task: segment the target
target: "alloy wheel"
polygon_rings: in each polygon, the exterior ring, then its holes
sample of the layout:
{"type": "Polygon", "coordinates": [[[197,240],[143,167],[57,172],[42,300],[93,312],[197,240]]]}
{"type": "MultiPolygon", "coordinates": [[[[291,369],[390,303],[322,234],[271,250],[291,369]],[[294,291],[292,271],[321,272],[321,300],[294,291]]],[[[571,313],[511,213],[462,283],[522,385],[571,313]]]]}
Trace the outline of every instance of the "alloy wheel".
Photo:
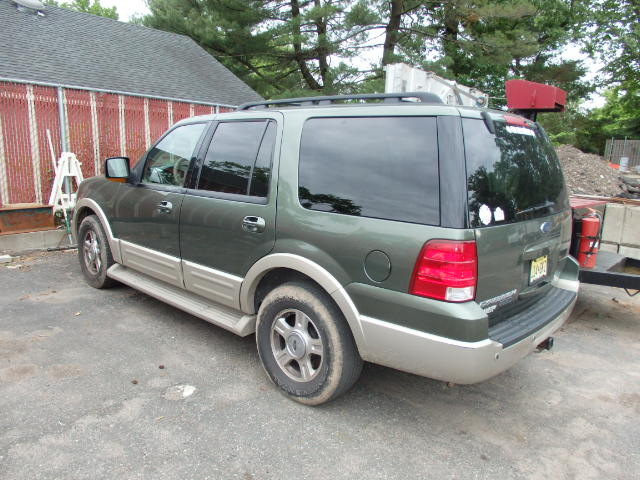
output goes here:
{"type": "Polygon", "coordinates": [[[88,229],[85,235],[83,243],[83,248],[85,264],[90,273],[97,276],[102,266],[100,244],[97,236],[94,230],[88,229]]]}
{"type": "Polygon", "coordinates": [[[271,326],[271,344],[272,352],[277,363],[284,373],[293,380],[306,383],[316,377],[321,368],[324,354],[324,347],[319,331],[313,321],[302,311],[295,309],[290,309],[279,312],[271,326]]]}

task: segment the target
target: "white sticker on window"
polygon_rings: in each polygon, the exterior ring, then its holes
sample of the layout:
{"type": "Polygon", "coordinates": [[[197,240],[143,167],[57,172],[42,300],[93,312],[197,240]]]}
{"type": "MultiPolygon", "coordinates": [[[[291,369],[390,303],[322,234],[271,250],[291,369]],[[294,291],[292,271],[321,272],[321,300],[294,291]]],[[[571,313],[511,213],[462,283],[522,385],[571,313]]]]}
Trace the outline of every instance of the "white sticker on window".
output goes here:
{"type": "Polygon", "coordinates": [[[485,204],[483,204],[479,209],[479,216],[481,221],[483,225],[488,225],[491,223],[492,217],[492,213],[490,207],[485,204]]]}
{"type": "Polygon", "coordinates": [[[533,136],[535,137],[535,133],[532,129],[517,126],[507,125],[505,130],[509,133],[524,135],[533,136]]]}
{"type": "Polygon", "coordinates": [[[496,222],[504,221],[505,217],[504,211],[499,207],[497,207],[494,211],[494,218],[496,222]]]}

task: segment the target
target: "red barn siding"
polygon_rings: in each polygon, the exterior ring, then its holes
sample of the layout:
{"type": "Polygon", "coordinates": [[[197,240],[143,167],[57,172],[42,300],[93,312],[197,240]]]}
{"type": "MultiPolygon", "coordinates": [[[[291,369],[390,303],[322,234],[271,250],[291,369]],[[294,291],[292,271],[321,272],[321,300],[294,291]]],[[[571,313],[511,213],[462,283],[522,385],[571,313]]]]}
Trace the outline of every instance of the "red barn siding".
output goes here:
{"type": "Polygon", "coordinates": [[[52,146],[53,146],[55,159],[58,159],[61,151],[60,146],[60,127],[57,91],[55,87],[33,86],[38,139],[40,158],[40,172],[41,174],[40,185],[42,193],[42,202],[47,203],[49,199],[52,185],[55,175],[49,144],[46,131],[50,132],[52,146]]]}
{"type": "Polygon", "coordinates": [[[66,90],[65,94],[67,107],[66,112],[66,116],[68,128],[68,147],[70,152],[73,152],[81,163],[81,169],[84,179],[96,175],[95,169],[93,132],[91,108],[91,96],[90,92],[81,90],[66,90]]]}
{"type": "MultiPolygon", "coordinates": [[[[191,116],[215,113],[216,106],[206,105],[64,88],[68,149],[75,154],[81,163],[82,172],[85,178],[102,173],[104,158],[126,154],[134,165],[148,148],[149,142],[153,143],[174,123],[191,116]]],[[[6,204],[48,202],[54,174],[47,134],[50,130],[56,160],[60,157],[61,149],[57,87],[30,85],[20,83],[0,82],[0,138],[3,154],[0,158],[0,189],[3,193],[2,199],[6,204]],[[29,92],[34,92],[31,104],[29,92]],[[2,172],[6,172],[3,182],[2,172]]],[[[229,107],[219,107],[219,112],[234,111],[229,107]]]]}
{"type": "MultiPolygon", "coordinates": [[[[100,155],[102,159],[121,155],[120,140],[119,115],[119,96],[114,94],[102,93],[97,93],[96,99],[98,114],[98,136],[100,147],[100,155]]],[[[101,166],[101,172],[103,167],[101,166]]]]}
{"type": "Polygon", "coordinates": [[[8,203],[27,203],[35,201],[35,192],[33,180],[31,142],[30,144],[29,120],[27,96],[27,86],[18,84],[4,84],[0,97],[0,114],[2,118],[2,130],[4,141],[4,150],[8,191],[8,203]]]}
{"type": "Polygon", "coordinates": [[[125,129],[126,135],[126,154],[131,160],[134,165],[146,150],[145,119],[144,105],[145,101],[142,97],[125,97],[124,106],[125,129]]]}
{"type": "Polygon", "coordinates": [[[168,106],[168,102],[160,100],[150,99],[149,102],[149,111],[150,133],[151,143],[153,143],[169,128],[168,106]]]}
{"type": "Polygon", "coordinates": [[[172,102],[173,106],[173,122],[175,123],[181,120],[190,116],[190,104],[181,102],[172,102]]]}
{"type": "Polygon", "coordinates": [[[210,114],[215,113],[215,107],[210,106],[206,105],[194,105],[194,115],[198,116],[199,115],[206,115],[210,114]]]}

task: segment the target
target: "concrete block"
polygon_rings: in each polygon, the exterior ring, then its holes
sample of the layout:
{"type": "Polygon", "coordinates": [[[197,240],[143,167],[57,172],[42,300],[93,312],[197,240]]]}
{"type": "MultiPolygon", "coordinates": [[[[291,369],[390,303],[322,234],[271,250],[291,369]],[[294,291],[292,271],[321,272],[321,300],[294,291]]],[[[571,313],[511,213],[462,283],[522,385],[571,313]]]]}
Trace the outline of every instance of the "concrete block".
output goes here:
{"type": "Polygon", "coordinates": [[[621,204],[610,203],[606,206],[602,236],[602,241],[618,244],[621,242],[622,231],[625,219],[625,206],[621,204]]]}
{"type": "Polygon", "coordinates": [[[0,252],[20,252],[34,250],[44,250],[50,248],[55,248],[66,247],[70,245],[66,231],[57,229],[55,230],[48,230],[33,232],[13,234],[8,234],[0,235],[0,252]]]}
{"type": "Polygon", "coordinates": [[[631,258],[633,259],[640,260],[640,247],[632,247],[621,245],[619,248],[619,254],[625,257],[631,258]]]}
{"type": "Polygon", "coordinates": [[[640,206],[627,206],[624,222],[624,226],[622,230],[622,234],[620,243],[628,245],[640,247],[640,206]]]}
{"type": "Polygon", "coordinates": [[[601,242],[600,246],[600,250],[603,251],[615,253],[618,253],[618,245],[616,244],[607,243],[601,242]]]}

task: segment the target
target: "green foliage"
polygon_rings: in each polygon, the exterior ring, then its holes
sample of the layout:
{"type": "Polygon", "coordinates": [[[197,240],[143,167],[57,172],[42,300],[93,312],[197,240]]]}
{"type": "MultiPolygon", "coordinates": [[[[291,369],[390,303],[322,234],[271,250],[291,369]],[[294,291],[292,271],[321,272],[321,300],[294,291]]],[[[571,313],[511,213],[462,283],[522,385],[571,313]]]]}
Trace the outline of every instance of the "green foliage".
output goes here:
{"type": "Polygon", "coordinates": [[[117,20],[119,18],[116,7],[105,7],[100,4],[100,0],[74,0],[71,2],[63,2],[61,3],[55,0],[46,0],[44,5],[52,5],[77,11],[110,18],[117,20]]]}
{"type": "Polygon", "coordinates": [[[539,120],[549,134],[553,142],[557,144],[571,144],[584,151],[603,155],[606,140],[610,138],[625,138],[640,139],[640,93],[624,91],[619,86],[605,92],[606,103],[603,107],[584,112],[577,109],[574,105],[570,105],[566,112],[559,114],[544,114],[540,116],[539,120]]]}
{"type": "Polygon", "coordinates": [[[190,36],[265,97],[279,97],[292,95],[383,90],[383,65],[401,61],[432,70],[441,75],[484,90],[496,97],[504,97],[504,80],[517,77],[552,83],[571,90],[576,98],[583,97],[591,90],[582,80],[584,69],[578,61],[556,61],[558,49],[580,35],[586,4],[585,0],[454,0],[444,2],[427,2],[414,0],[291,0],[284,2],[269,0],[149,0],[150,14],[136,20],[137,23],[190,36]],[[371,58],[370,65],[355,60],[364,56],[371,58]]]}
{"type": "Polygon", "coordinates": [[[137,21],[144,25],[188,35],[265,97],[279,97],[300,94],[330,93],[351,90],[364,76],[363,72],[347,63],[357,53],[369,26],[361,24],[371,21],[364,9],[351,9],[353,2],[322,0],[290,0],[286,3],[269,0],[149,0],[150,13],[137,21]]]}
{"type": "MultiPolygon", "coordinates": [[[[570,143],[586,151],[601,152],[606,138],[613,136],[639,136],[640,120],[640,2],[635,0],[453,0],[430,2],[415,0],[175,0],[148,0],[151,14],[135,19],[135,23],[188,35],[266,98],[274,98],[339,93],[375,92],[384,90],[384,65],[402,61],[490,93],[493,107],[504,106],[504,82],[512,77],[556,85],[569,92],[569,108],[563,114],[544,114],[539,118],[555,143],[570,143]],[[600,58],[605,65],[600,83],[610,86],[605,107],[587,113],[579,105],[597,86],[585,79],[586,69],[579,60],[560,56],[566,47],[583,45],[592,56],[600,58]]],[[[87,8],[90,0],[75,0],[76,9],[87,8]]]]}
{"type": "MultiPolygon", "coordinates": [[[[606,85],[608,89],[604,94],[606,101],[604,106],[587,112],[579,111],[574,104],[567,112],[560,115],[548,114],[542,116],[541,121],[556,143],[569,143],[584,151],[603,154],[606,139],[627,137],[640,139],[640,22],[640,3],[636,0],[600,0],[591,3],[591,12],[583,28],[588,34],[584,36],[586,50],[591,56],[600,60],[604,64],[598,84],[602,86],[606,85]]],[[[581,81],[578,76],[574,82],[579,86],[581,81]]]]}
{"type": "Polygon", "coordinates": [[[637,90],[633,92],[623,91],[620,86],[606,92],[604,97],[608,100],[604,106],[591,112],[593,119],[602,123],[602,133],[608,137],[615,136],[627,136],[640,138],[640,91],[637,90]]]}
{"type": "Polygon", "coordinates": [[[607,76],[605,80],[615,82],[628,92],[637,92],[640,88],[640,0],[598,0],[592,4],[593,11],[592,19],[589,25],[590,33],[587,45],[587,51],[591,54],[600,58],[605,65],[604,72],[607,76]]]}
{"type": "MultiPolygon", "coordinates": [[[[493,97],[504,97],[504,82],[511,78],[520,78],[552,84],[570,91],[574,99],[582,98],[591,91],[591,87],[581,80],[584,74],[584,68],[579,62],[559,60],[559,49],[582,35],[581,27],[584,23],[586,2],[582,0],[569,1],[559,0],[455,0],[446,4],[444,8],[434,8],[429,14],[429,25],[438,29],[439,35],[436,40],[425,44],[424,54],[436,59],[422,64],[426,68],[434,69],[443,75],[487,92],[493,97]]],[[[494,107],[502,106],[504,101],[493,101],[494,107]]],[[[420,50],[416,56],[424,55],[420,50]]]]}

